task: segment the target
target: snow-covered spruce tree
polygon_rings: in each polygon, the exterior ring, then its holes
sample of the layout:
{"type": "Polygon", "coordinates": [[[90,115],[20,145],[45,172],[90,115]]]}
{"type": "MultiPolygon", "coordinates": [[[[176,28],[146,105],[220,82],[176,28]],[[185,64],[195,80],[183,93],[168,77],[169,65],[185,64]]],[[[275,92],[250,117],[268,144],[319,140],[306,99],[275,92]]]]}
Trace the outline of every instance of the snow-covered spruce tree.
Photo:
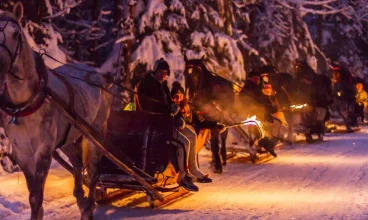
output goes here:
{"type": "MultiPolygon", "coordinates": [[[[113,15],[112,8],[114,8],[114,0],[100,1],[102,0],[35,0],[31,1],[25,0],[5,0],[0,2],[0,9],[11,11],[14,6],[17,2],[22,2],[25,7],[23,24],[26,37],[29,42],[35,51],[45,50],[49,54],[62,62],[81,62],[89,65],[98,66],[105,62],[111,51],[111,47],[114,45],[118,28],[114,28],[113,15]]],[[[49,67],[55,67],[61,64],[59,64],[45,57],[46,63],[49,67]]]]}
{"type": "Polygon", "coordinates": [[[328,58],[333,62],[337,62],[349,69],[353,74],[364,79],[364,75],[368,70],[368,57],[366,54],[368,47],[367,35],[368,27],[368,1],[353,0],[355,1],[337,1],[329,4],[331,10],[339,11],[339,13],[325,13],[319,9],[326,5],[318,7],[314,6],[314,11],[320,10],[322,13],[316,14],[306,14],[305,19],[309,26],[316,43],[325,53],[328,58]]]}
{"type": "MultiPolygon", "coordinates": [[[[52,6],[48,0],[21,1],[11,0],[4,0],[0,2],[0,10],[12,11],[14,6],[18,2],[22,2],[24,6],[24,16],[22,22],[23,29],[25,36],[32,48],[36,51],[45,51],[52,56],[56,58],[62,62],[66,62],[66,58],[63,52],[59,49],[58,44],[63,42],[60,34],[53,29],[51,22],[47,19],[42,19],[53,14],[52,7],[59,7],[64,6],[64,2],[60,0],[56,1],[52,6]]],[[[54,68],[60,65],[49,59],[45,57],[46,65],[52,68],[54,68]]]]}
{"type": "Polygon", "coordinates": [[[207,67],[212,71],[234,81],[245,79],[244,60],[236,41],[231,35],[232,30],[233,20],[226,20],[230,13],[225,10],[222,18],[217,11],[218,6],[216,1],[170,0],[171,1],[157,0],[148,0],[146,1],[137,1],[136,10],[136,23],[137,31],[135,36],[137,40],[133,46],[132,61],[132,67],[136,77],[140,77],[153,67],[154,61],[162,57],[168,60],[171,67],[172,74],[169,78],[169,85],[175,80],[183,81],[184,60],[183,53],[187,55],[189,59],[194,58],[200,58],[204,55],[207,67]],[[224,27],[226,22],[227,28],[224,27]]]}
{"type": "Polygon", "coordinates": [[[309,64],[316,69],[319,68],[319,72],[326,69],[326,62],[324,55],[314,43],[309,31],[308,27],[304,21],[300,9],[297,5],[290,6],[288,2],[283,0],[260,0],[251,4],[247,1],[242,2],[238,0],[237,5],[242,14],[247,13],[249,21],[249,25],[242,25],[244,34],[246,39],[245,43],[253,49],[255,56],[246,57],[251,61],[252,69],[256,69],[265,64],[270,64],[276,67],[279,71],[293,73],[294,71],[294,63],[296,59],[307,60],[309,64]]]}

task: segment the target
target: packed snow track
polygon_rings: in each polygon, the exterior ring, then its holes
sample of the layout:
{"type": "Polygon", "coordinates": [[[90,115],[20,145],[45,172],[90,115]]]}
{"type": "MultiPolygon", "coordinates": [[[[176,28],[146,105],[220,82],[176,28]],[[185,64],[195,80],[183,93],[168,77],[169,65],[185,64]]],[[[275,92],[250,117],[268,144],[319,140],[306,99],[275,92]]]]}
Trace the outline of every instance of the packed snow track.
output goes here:
{"type": "MultiPolygon", "coordinates": [[[[240,156],[235,158],[229,162],[222,175],[212,175],[214,184],[198,184],[201,190],[174,202],[163,208],[153,210],[145,203],[133,206],[135,200],[134,196],[110,204],[96,206],[95,219],[163,219],[308,219],[368,219],[368,128],[366,127],[359,132],[351,134],[327,134],[323,143],[315,144],[296,144],[289,146],[283,146],[278,152],[278,157],[264,164],[254,165],[240,156]]],[[[45,219],[64,220],[79,219],[80,215],[74,197],[72,196],[73,184],[72,176],[54,162],[47,180],[44,199],[45,219]]],[[[23,175],[16,174],[0,176],[0,218],[5,220],[28,219],[30,214],[26,184],[23,175]]],[[[210,153],[204,148],[201,153],[201,168],[205,171],[210,169],[208,165],[210,153]]]]}

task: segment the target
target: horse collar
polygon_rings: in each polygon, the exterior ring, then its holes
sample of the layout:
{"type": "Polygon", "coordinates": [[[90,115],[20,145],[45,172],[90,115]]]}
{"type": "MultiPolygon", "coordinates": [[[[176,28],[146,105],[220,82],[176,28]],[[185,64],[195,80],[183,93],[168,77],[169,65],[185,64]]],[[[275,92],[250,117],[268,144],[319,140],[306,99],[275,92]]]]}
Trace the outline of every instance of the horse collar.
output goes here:
{"type": "Polygon", "coordinates": [[[12,117],[11,121],[8,124],[19,125],[18,120],[19,117],[24,117],[32,114],[38,110],[43,104],[47,95],[47,71],[43,61],[36,58],[36,70],[39,77],[39,82],[35,92],[26,102],[19,104],[15,105],[8,100],[10,99],[6,97],[4,93],[0,96],[0,108],[3,112],[12,117]]]}

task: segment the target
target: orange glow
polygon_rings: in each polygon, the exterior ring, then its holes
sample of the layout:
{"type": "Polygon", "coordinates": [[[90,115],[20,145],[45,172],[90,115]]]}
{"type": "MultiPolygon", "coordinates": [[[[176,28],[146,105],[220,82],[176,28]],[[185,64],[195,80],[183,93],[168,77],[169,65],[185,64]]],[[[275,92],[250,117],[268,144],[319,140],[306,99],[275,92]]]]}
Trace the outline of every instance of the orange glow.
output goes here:
{"type": "Polygon", "coordinates": [[[298,105],[291,105],[290,108],[295,109],[301,109],[308,106],[306,105],[308,104],[302,104],[298,105]]]}
{"type": "Polygon", "coordinates": [[[264,133],[262,127],[261,121],[257,120],[257,119],[256,115],[254,115],[241,122],[242,123],[245,125],[256,125],[258,128],[261,134],[261,137],[264,137],[264,133]]]}

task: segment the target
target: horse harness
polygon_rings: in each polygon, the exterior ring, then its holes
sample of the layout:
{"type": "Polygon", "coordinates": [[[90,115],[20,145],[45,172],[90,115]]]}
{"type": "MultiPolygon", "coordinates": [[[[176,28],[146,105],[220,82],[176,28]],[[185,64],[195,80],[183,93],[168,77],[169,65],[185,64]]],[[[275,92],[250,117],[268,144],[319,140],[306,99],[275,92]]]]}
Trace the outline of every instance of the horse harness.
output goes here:
{"type": "MultiPolygon", "coordinates": [[[[6,84],[4,89],[4,93],[0,95],[0,110],[6,114],[12,117],[9,124],[14,125],[19,125],[18,118],[28,116],[36,112],[43,105],[45,101],[47,96],[54,98],[58,96],[47,86],[48,82],[48,71],[41,57],[36,53],[34,55],[36,66],[36,71],[39,78],[35,92],[26,102],[16,105],[14,105],[6,95],[6,84]]],[[[60,74],[53,70],[49,71],[60,80],[64,85],[67,90],[69,97],[69,103],[67,104],[64,100],[58,99],[57,101],[66,109],[74,115],[75,114],[74,103],[74,94],[73,89],[70,83],[60,74]]],[[[72,127],[69,122],[66,134],[62,141],[57,145],[57,148],[60,147],[66,143],[68,135],[72,127]]]]}
{"type": "Polygon", "coordinates": [[[16,58],[20,55],[22,49],[22,45],[23,41],[22,42],[21,26],[20,26],[18,21],[10,17],[8,17],[0,16],[0,21],[4,21],[6,22],[4,26],[2,27],[0,27],[0,32],[3,36],[4,37],[4,41],[2,42],[0,42],[0,47],[4,49],[7,53],[11,61],[10,65],[7,71],[7,73],[8,73],[14,77],[19,80],[24,80],[18,76],[15,73],[14,75],[13,69],[16,58]],[[12,54],[12,53],[8,47],[7,48],[6,41],[5,28],[7,27],[9,23],[13,23],[14,24],[19,28],[19,32],[17,44],[16,49],[14,54],[12,54]]]}

